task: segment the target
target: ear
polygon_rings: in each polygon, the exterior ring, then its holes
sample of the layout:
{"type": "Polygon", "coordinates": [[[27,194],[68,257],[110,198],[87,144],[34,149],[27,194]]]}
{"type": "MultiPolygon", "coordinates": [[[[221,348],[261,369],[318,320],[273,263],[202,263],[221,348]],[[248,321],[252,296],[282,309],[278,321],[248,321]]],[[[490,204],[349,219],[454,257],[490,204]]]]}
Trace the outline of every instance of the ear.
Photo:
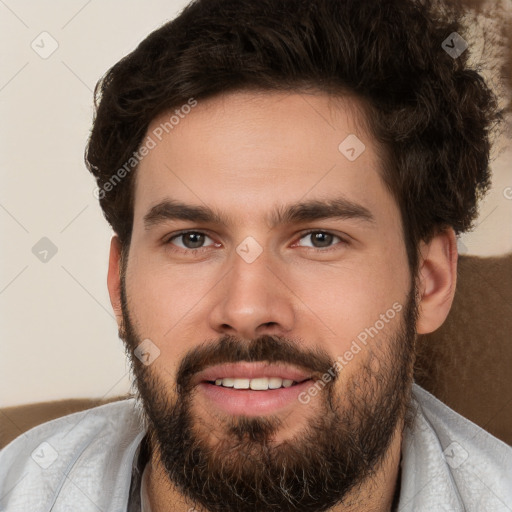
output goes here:
{"type": "Polygon", "coordinates": [[[109,264],[107,282],[110,299],[116,318],[119,327],[121,327],[122,321],[121,294],[121,281],[120,277],[121,263],[121,243],[118,236],[116,235],[112,237],[111,241],[109,257],[109,264]]]}
{"type": "Polygon", "coordinates": [[[455,233],[452,228],[448,228],[433,237],[429,244],[422,242],[420,248],[420,261],[417,286],[418,292],[418,317],[416,329],[418,334],[430,333],[440,327],[445,320],[450,310],[455,293],[457,273],[457,261],[458,257],[455,233]]]}

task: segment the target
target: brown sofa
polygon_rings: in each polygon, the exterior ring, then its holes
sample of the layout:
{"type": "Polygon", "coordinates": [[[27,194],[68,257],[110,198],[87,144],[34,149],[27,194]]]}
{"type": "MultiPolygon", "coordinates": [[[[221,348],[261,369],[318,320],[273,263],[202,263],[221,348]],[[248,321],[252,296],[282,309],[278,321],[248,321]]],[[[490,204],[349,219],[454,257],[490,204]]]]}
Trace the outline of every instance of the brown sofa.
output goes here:
{"type": "MultiPolygon", "coordinates": [[[[434,333],[418,337],[418,355],[415,372],[417,382],[455,410],[505,442],[512,445],[512,254],[503,257],[485,258],[464,255],[459,259],[458,282],[454,305],[444,325],[434,333]]],[[[31,427],[55,418],[125,397],[117,397],[108,399],[76,399],[47,402],[0,409],[0,448],[31,427]]]]}

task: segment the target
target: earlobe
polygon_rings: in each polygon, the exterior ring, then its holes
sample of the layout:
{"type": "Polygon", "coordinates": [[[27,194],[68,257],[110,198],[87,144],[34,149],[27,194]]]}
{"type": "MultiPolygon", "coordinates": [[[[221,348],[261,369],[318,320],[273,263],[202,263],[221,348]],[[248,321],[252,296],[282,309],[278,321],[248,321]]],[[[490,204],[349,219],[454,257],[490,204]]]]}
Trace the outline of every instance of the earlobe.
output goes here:
{"type": "Polygon", "coordinates": [[[417,283],[418,291],[418,311],[417,334],[425,334],[433,331],[440,327],[448,315],[454,298],[457,274],[457,253],[456,238],[453,229],[449,228],[434,236],[428,244],[422,242],[420,254],[420,264],[417,283]]]}
{"type": "Polygon", "coordinates": [[[107,282],[110,299],[116,318],[119,328],[122,323],[121,292],[121,281],[120,277],[121,261],[121,250],[122,246],[118,236],[116,235],[112,237],[111,241],[109,257],[109,264],[107,282]]]}

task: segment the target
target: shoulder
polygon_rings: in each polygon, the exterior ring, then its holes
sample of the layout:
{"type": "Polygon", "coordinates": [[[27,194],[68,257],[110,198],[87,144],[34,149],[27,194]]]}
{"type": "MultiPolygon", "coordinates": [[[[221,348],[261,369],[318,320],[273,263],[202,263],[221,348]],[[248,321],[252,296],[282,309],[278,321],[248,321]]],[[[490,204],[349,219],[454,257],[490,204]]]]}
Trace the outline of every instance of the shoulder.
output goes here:
{"type": "Polygon", "coordinates": [[[57,501],[85,500],[84,495],[91,502],[82,506],[81,510],[111,509],[103,506],[104,498],[102,489],[121,483],[128,486],[133,455],[143,435],[141,415],[133,398],[112,403],[59,418],[36,427],[21,435],[0,451],[0,510],[13,511],[20,510],[50,510],[57,501]]]}
{"type": "Polygon", "coordinates": [[[435,429],[437,435],[443,446],[455,440],[462,442],[472,453],[467,456],[472,455],[475,459],[484,460],[498,468],[512,470],[512,447],[497,438],[468,419],[459,414],[424,389],[417,385],[413,385],[413,391],[416,401],[420,404],[422,412],[425,417],[435,429]]]}
{"type": "Polygon", "coordinates": [[[506,507],[512,504],[512,448],[480,427],[453,410],[415,383],[412,388],[413,402],[417,412],[413,425],[404,435],[403,454],[403,471],[406,465],[410,475],[404,475],[402,482],[411,496],[422,489],[418,503],[426,503],[438,506],[450,506],[449,510],[475,512],[483,510],[508,511],[506,507]]]}

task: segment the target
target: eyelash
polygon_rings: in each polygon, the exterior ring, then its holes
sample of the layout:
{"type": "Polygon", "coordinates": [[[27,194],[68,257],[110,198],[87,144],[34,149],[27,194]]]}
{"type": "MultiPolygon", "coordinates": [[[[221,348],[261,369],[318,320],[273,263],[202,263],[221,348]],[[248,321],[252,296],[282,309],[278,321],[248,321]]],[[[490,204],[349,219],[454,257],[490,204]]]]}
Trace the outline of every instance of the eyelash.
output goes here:
{"type": "MultiPolygon", "coordinates": [[[[340,239],[340,242],[326,248],[306,247],[307,249],[323,253],[338,249],[337,245],[348,245],[348,241],[339,235],[336,234],[329,231],[317,229],[312,229],[301,233],[298,239],[299,241],[310,234],[317,233],[327,234],[340,239]]],[[[172,245],[173,240],[190,233],[201,234],[211,238],[208,234],[202,231],[192,230],[185,230],[168,237],[164,243],[166,245],[172,245]]],[[[211,246],[201,247],[194,249],[184,249],[174,245],[172,250],[186,254],[196,253],[196,254],[200,253],[204,250],[208,250],[211,246]]]]}

